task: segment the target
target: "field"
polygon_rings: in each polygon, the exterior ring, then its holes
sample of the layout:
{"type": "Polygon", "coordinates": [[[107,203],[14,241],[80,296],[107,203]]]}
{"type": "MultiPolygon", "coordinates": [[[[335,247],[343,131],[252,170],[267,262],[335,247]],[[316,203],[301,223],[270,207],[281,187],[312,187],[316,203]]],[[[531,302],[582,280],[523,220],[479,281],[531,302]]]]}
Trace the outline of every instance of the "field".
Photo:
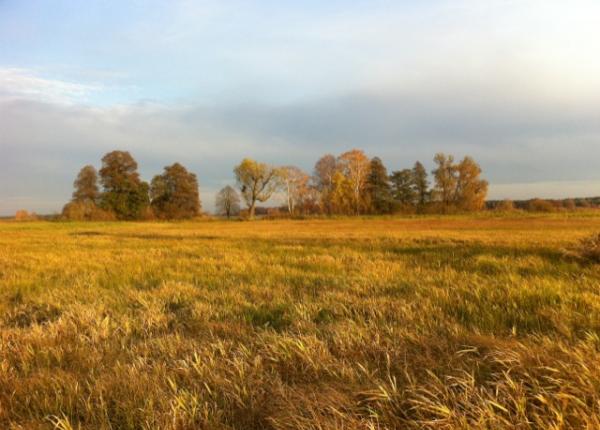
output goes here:
{"type": "Polygon", "coordinates": [[[580,263],[569,251],[580,239],[600,230],[600,215],[554,215],[541,216],[360,219],[243,222],[205,221],[178,223],[0,223],[0,429],[502,429],[600,429],[600,266],[580,263]]]}

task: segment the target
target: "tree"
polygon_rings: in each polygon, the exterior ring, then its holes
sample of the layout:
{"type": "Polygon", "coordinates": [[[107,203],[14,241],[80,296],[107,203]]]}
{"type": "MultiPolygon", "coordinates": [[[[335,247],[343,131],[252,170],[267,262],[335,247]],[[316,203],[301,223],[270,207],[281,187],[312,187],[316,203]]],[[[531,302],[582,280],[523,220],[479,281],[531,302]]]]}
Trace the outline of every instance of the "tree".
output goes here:
{"type": "Polygon", "coordinates": [[[264,163],[260,163],[254,160],[246,158],[239,165],[235,167],[234,172],[243,198],[248,206],[250,219],[254,218],[256,202],[264,202],[268,200],[280,185],[278,169],[264,163]]]}
{"type": "Polygon", "coordinates": [[[334,175],[332,181],[332,189],[329,198],[329,203],[332,213],[338,213],[347,214],[352,213],[354,209],[353,200],[353,194],[352,187],[348,179],[341,171],[337,171],[334,175]]]}
{"type": "Polygon", "coordinates": [[[455,191],[456,200],[455,204],[460,209],[466,211],[477,211],[484,208],[488,187],[488,182],[480,178],[482,171],[480,167],[472,158],[467,156],[454,168],[457,174],[456,183],[456,193],[455,191]]]}
{"type": "Polygon", "coordinates": [[[98,176],[95,168],[90,165],[85,165],[80,171],[73,185],[75,189],[72,195],[72,202],[88,202],[97,203],[100,195],[98,184],[98,176]]]}
{"type": "Polygon", "coordinates": [[[343,174],[347,181],[351,194],[350,198],[353,212],[357,215],[360,215],[362,209],[366,209],[368,200],[365,190],[370,169],[370,162],[364,152],[354,148],[353,150],[346,152],[339,156],[337,162],[339,167],[339,171],[343,174]]]}
{"type": "Polygon", "coordinates": [[[199,196],[198,183],[196,175],[189,172],[185,167],[178,163],[174,163],[173,165],[165,167],[163,174],[154,176],[150,188],[151,206],[156,216],[163,219],[179,219],[192,218],[196,216],[200,213],[201,205],[199,196]]]}
{"type": "Polygon", "coordinates": [[[64,219],[78,221],[105,221],[114,219],[114,214],[110,211],[101,209],[98,205],[100,198],[100,194],[98,186],[98,176],[95,168],[90,165],[86,165],[80,171],[74,183],[74,190],[71,201],[63,207],[62,216],[64,219]]]}
{"type": "Polygon", "coordinates": [[[147,183],[140,180],[137,170],[137,164],[129,152],[123,151],[114,151],[105,155],[102,159],[102,167],[99,172],[100,177],[100,181],[103,187],[103,191],[100,198],[102,208],[113,212],[118,219],[138,219],[143,216],[149,205],[149,198],[148,194],[149,188],[147,183]]]}
{"type": "Polygon", "coordinates": [[[375,157],[371,160],[370,165],[369,174],[367,180],[367,185],[370,197],[370,203],[375,213],[382,214],[391,212],[393,207],[393,201],[391,187],[387,171],[387,170],[379,157],[375,157]]]}
{"type": "Polygon", "coordinates": [[[418,160],[414,166],[412,170],[412,175],[413,183],[412,187],[416,195],[417,201],[418,206],[422,209],[426,204],[430,194],[429,189],[429,182],[427,176],[427,172],[424,166],[418,160]]]}
{"type": "Polygon", "coordinates": [[[392,193],[394,201],[400,206],[405,208],[408,207],[413,206],[418,202],[418,197],[415,185],[415,178],[412,169],[404,169],[400,171],[394,171],[391,176],[392,188],[392,193]]]}
{"type": "Polygon", "coordinates": [[[438,166],[433,172],[435,179],[435,186],[434,191],[442,206],[444,212],[453,209],[468,211],[482,210],[485,205],[488,187],[488,182],[480,178],[482,171],[480,167],[472,158],[467,156],[458,164],[454,164],[454,157],[439,153],[435,156],[434,160],[438,166]]]}
{"type": "Polygon", "coordinates": [[[304,200],[308,198],[309,190],[309,182],[310,178],[307,174],[297,167],[293,166],[285,166],[279,169],[282,186],[286,196],[286,202],[289,214],[294,214],[298,206],[303,206],[304,200]]]}
{"type": "Polygon", "coordinates": [[[317,161],[314,170],[314,183],[316,188],[320,194],[320,198],[322,210],[328,214],[332,214],[332,205],[331,200],[333,189],[333,183],[334,177],[337,171],[337,162],[335,157],[330,154],[326,154],[317,161]]]}
{"type": "Polygon", "coordinates": [[[434,156],[434,161],[437,165],[437,167],[433,172],[435,183],[434,192],[436,196],[441,203],[444,211],[446,211],[454,205],[456,197],[457,181],[456,167],[454,163],[454,157],[451,155],[447,156],[443,153],[439,153],[434,156]]]}
{"type": "Polygon", "coordinates": [[[226,187],[222,188],[219,192],[216,197],[216,206],[218,214],[222,215],[226,215],[228,219],[233,215],[237,215],[240,210],[240,200],[238,194],[233,187],[227,185],[226,187]]]}

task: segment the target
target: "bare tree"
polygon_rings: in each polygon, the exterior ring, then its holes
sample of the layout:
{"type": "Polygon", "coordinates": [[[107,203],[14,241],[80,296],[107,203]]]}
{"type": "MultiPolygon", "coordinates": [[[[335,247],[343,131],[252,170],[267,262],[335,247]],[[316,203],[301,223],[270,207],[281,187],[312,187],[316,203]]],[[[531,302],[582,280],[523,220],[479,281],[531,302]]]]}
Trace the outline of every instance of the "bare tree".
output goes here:
{"type": "Polygon", "coordinates": [[[240,210],[240,199],[238,194],[234,188],[228,185],[221,189],[216,196],[216,206],[218,214],[227,216],[228,220],[232,215],[237,215],[240,210]]]}
{"type": "Polygon", "coordinates": [[[435,182],[434,193],[441,203],[444,210],[447,210],[454,205],[456,199],[457,179],[456,166],[454,163],[454,157],[451,155],[448,156],[442,153],[435,154],[434,160],[438,167],[433,172],[435,182]]]}
{"type": "Polygon", "coordinates": [[[294,214],[297,207],[303,205],[303,200],[307,197],[309,190],[309,183],[310,179],[309,175],[296,166],[285,166],[280,169],[281,184],[286,196],[286,201],[289,213],[294,214]]]}
{"type": "Polygon", "coordinates": [[[334,182],[334,178],[337,171],[337,160],[332,154],[326,154],[317,161],[314,170],[314,183],[316,188],[320,195],[321,207],[324,212],[331,214],[333,209],[332,204],[334,182]]]}

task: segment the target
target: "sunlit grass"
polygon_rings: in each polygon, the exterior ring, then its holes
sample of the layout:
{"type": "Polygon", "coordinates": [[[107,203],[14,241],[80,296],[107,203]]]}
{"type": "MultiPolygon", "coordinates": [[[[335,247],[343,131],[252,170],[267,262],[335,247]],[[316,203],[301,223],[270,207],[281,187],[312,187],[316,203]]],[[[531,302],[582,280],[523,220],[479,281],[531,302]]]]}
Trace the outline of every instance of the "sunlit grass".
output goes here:
{"type": "Polygon", "coordinates": [[[593,213],[577,214],[428,217],[293,221],[145,223],[0,223],[0,429],[218,429],[545,428],[599,428],[600,422],[600,266],[582,263],[569,252],[583,238],[600,231],[600,217],[593,213]]]}

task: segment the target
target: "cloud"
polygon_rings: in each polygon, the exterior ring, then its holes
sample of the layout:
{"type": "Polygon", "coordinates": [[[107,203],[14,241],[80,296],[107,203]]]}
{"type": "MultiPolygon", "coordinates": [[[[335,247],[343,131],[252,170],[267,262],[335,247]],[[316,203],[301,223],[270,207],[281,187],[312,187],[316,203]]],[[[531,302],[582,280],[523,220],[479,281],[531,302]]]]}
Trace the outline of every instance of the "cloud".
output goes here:
{"type": "Polygon", "coordinates": [[[248,156],[276,164],[296,164],[309,171],[320,156],[327,152],[338,153],[354,147],[365,149],[368,154],[381,156],[390,170],[409,167],[417,158],[428,163],[437,151],[473,156],[482,164],[486,176],[492,183],[492,198],[541,195],[538,186],[525,184],[543,181],[591,181],[578,188],[551,187],[557,198],[573,190],[594,194],[594,186],[600,178],[593,160],[600,158],[600,124],[595,120],[599,105],[592,102],[579,104],[568,100],[555,101],[534,89],[499,92],[497,83],[467,83],[460,80],[434,85],[426,79],[409,89],[390,91],[374,90],[291,103],[246,103],[219,105],[197,105],[141,103],[97,107],[40,96],[41,88],[65,88],[68,95],[78,84],[41,84],[32,74],[31,85],[9,97],[0,97],[1,158],[0,163],[0,213],[10,213],[27,203],[30,209],[41,211],[58,210],[70,196],[72,180],[80,167],[90,163],[97,165],[103,154],[114,149],[130,150],[139,163],[142,175],[148,181],[166,165],[176,161],[182,162],[199,176],[205,208],[212,209],[212,196],[222,186],[233,181],[232,167],[243,157],[248,156]]]}
{"type": "Polygon", "coordinates": [[[52,79],[48,79],[38,76],[31,70],[19,68],[0,68],[0,100],[7,101],[25,99],[29,99],[53,103],[67,104],[84,101],[92,92],[99,91],[99,86],[86,85],[79,83],[75,83],[52,79]]]}
{"type": "Polygon", "coordinates": [[[576,0],[567,6],[561,1],[447,0],[432,2],[333,2],[287,3],[218,2],[129,2],[116,18],[113,9],[99,2],[90,9],[75,9],[60,20],[47,19],[46,13],[60,14],[65,5],[30,9],[19,19],[8,11],[0,16],[0,24],[15,19],[34,23],[29,37],[0,25],[0,35],[13,41],[0,57],[0,213],[11,213],[22,205],[37,211],[59,210],[70,195],[73,178],[82,164],[97,164],[104,153],[117,148],[132,151],[146,180],[177,160],[198,174],[205,208],[211,209],[214,191],[233,180],[232,168],[245,155],[276,164],[295,164],[309,171],[323,153],[338,153],[356,147],[383,158],[389,170],[407,167],[419,159],[431,168],[431,159],[437,151],[474,156],[482,165],[494,198],[540,195],[539,183],[583,183],[577,188],[548,186],[556,198],[571,193],[600,194],[595,185],[600,178],[595,161],[600,158],[600,79],[600,39],[595,21],[600,5],[592,0],[576,0]],[[1,64],[22,56],[26,52],[29,66],[1,68],[1,64]]]}

